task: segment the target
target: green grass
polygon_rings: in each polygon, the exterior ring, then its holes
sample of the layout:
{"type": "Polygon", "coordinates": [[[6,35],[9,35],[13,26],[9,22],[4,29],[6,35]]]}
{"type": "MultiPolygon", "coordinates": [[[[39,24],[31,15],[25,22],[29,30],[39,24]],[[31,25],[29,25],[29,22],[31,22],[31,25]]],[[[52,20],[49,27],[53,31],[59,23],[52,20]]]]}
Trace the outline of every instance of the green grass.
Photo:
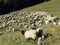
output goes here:
{"type": "MultiPolygon", "coordinates": [[[[0,36],[0,45],[37,45],[37,41],[32,41],[32,40],[29,42],[28,43],[22,34],[21,36],[21,32],[17,31],[17,32],[6,33],[0,36]]],[[[24,9],[22,10],[18,10],[21,11],[43,11],[50,12],[52,15],[57,16],[60,18],[60,0],[51,0],[51,1],[38,4],[24,9]]],[[[49,36],[47,39],[43,41],[43,45],[60,45],[60,26],[56,25],[48,24],[50,25],[43,24],[42,28],[44,29],[43,32],[44,30],[44,34],[49,33],[53,35],[54,36],[49,36]]]]}
{"type": "Polygon", "coordinates": [[[29,7],[22,10],[20,11],[46,11],[52,13],[54,15],[55,15],[59,16],[60,12],[60,5],[59,7],[60,3],[60,0],[49,0],[51,1],[42,3],[29,7]]]}

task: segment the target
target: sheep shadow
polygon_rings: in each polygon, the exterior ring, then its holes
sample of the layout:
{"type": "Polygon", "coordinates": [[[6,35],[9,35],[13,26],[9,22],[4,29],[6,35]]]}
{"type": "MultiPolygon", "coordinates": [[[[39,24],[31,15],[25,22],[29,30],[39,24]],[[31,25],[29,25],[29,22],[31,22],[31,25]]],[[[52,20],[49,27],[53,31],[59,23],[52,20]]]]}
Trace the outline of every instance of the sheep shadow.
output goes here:
{"type": "Polygon", "coordinates": [[[28,7],[41,3],[45,2],[46,1],[47,2],[51,0],[16,0],[18,1],[11,0],[13,1],[8,0],[5,5],[3,0],[2,3],[0,0],[0,15],[3,14],[9,13],[14,11],[21,10],[28,7]],[[9,3],[8,4],[8,2],[9,2],[9,3]]]}
{"type": "Polygon", "coordinates": [[[48,33],[44,35],[44,40],[46,40],[50,35],[52,38],[53,35],[49,33],[48,33]]]}

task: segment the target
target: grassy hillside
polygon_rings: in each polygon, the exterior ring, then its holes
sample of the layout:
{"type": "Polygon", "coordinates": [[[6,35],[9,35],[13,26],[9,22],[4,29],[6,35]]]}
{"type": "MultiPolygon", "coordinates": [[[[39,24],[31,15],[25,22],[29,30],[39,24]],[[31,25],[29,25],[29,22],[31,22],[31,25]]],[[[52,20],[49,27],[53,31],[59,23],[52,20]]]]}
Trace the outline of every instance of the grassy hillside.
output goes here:
{"type": "MultiPolygon", "coordinates": [[[[32,40],[29,42],[27,42],[23,35],[22,36],[20,31],[18,31],[16,32],[4,33],[4,35],[1,35],[0,38],[0,45],[37,45],[37,41],[32,41],[32,40]]],[[[50,0],[50,1],[42,3],[29,7],[25,8],[21,10],[18,11],[44,11],[49,12],[54,16],[58,16],[60,19],[60,0],[50,0]]],[[[44,34],[49,33],[53,35],[51,36],[50,36],[45,40],[43,41],[43,45],[60,45],[60,26],[56,25],[48,24],[49,25],[44,24],[42,27],[44,32],[44,34]]],[[[2,30],[4,30],[3,28],[2,30]]],[[[20,27],[20,29],[21,29],[21,28],[20,27]]]]}
{"type": "Polygon", "coordinates": [[[50,12],[54,15],[55,15],[59,16],[60,12],[60,5],[59,7],[60,3],[60,0],[50,0],[50,1],[39,4],[38,4],[34,6],[29,7],[22,10],[23,11],[39,11],[37,10],[42,11],[46,11],[50,12]]]}

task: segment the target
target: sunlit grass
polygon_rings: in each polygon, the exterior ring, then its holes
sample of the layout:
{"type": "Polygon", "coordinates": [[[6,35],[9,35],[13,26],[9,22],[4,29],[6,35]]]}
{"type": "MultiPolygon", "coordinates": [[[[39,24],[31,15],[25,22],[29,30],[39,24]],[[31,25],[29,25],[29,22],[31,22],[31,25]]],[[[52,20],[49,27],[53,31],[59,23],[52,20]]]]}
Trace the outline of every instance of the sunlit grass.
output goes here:
{"type": "MultiPolygon", "coordinates": [[[[27,42],[23,35],[22,35],[20,31],[17,31],[17,32],[10,32],[10,33],[7,33],[5,32],[4,34],[0,36],[0,45],[37,45],[37,41],[32,41],[32,40],[29,42],[27,42]]],[[[58,16],[60,18],[60,0],[50,0],[49,2],[44,2],[44,3],[42,3],[29,7],[22,10],[21,11],[46,11],[46,12],[50,12],[53,16],[58,16]]],[[[44,34],[49,33],[52,34],[53,36],[49,36],[46,40],[43,41],[43,45],[60,45],[60,26],[57,25],[48,24],[46,25],[46,24],[44,24],[41,26],[43,28],[44,34]]],[[[23,30],[23,29],[26,29],[22,27],[22,28],[19,28],[19,30],[23,30]]],[[[0,29],[0,32],[1,30],[5,30],[5,29],[0,29]]],[[[19,11],[20,11],[20,10],[19,11]]]]}

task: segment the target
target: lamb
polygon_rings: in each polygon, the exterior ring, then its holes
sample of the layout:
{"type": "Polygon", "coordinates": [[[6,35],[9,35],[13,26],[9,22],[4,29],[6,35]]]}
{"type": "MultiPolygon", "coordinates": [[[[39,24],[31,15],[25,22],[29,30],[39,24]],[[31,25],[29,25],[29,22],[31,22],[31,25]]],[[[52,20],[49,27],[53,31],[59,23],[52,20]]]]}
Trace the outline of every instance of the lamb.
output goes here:
{"type": "Polygon", "coordinates": [[[44,36],[40,37],[39,36],[37,43],[37,45],[42,45],[42,41],[44,40],[44,36]]]}

